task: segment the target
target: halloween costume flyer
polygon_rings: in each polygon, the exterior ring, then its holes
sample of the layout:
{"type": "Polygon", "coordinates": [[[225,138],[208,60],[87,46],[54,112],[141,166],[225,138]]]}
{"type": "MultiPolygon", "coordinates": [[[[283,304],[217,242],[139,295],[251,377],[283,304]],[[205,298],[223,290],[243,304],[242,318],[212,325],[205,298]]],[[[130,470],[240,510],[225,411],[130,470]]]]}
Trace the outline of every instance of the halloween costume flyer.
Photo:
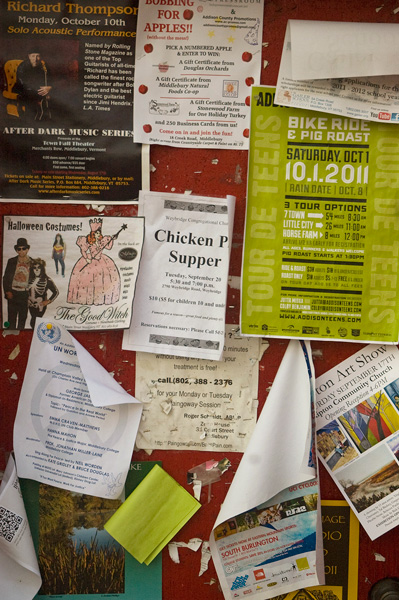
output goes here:
{"type": "Polygon", "coordinates": [[[5,216],[3,223],[3,327],[10,329],[34,328],[37,317],[45,317],[72,330],[124,329],[130,326],[132,307],[144,236],[144,219],[140,217],[121,218],[117,217],[67,217],[5,216]]]}
{"type": "Polygon", "coordinates": [[[201,0],[169,0],[165,3],[148,1],[140,3],[137,30],[135,86],[134,137],[136,142],[187,147],[205,147],[247,149],[249,132],[249,110],[250,88],[260,77],[263,12],[263,0],[254,0],[249,3],[242,0],[216,0],[212,2],[201,0]]]}
{"type": "Polygon", "coordinates": [[[133,142],[133,93],[137,0],[101,0],[95,3],[54,1],[44,3],[26,2],[2,2],[0,8],[0,63],[2,75],[2,108],[0,112],[0,199],[85,203],[90,202],[124,203],[136,200],[141,186],[141,146],[133,142]]]}
{"type": "Polygon", "coordinates": [[[375,539],[398,525],[399,487],[399,350],[394,346],[372,344],[367,346],[316,379],[316,427],[318,455],[371,539],[375,539]]]}

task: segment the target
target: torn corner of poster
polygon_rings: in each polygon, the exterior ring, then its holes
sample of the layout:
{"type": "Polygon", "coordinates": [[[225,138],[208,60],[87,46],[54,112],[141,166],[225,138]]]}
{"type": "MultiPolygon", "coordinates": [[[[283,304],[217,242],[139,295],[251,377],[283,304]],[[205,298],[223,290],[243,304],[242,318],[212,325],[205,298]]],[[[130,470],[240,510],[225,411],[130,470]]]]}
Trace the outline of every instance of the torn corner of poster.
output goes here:
{"type": "Polygon", "coordinates": [[[190,469],[187,474],[187,483],[193,485],[194,497],[198,500],[200,500],[201,491],[202,487],[207,485],[211,488],[211,484],[221,480],[221,475],[227,471],[231,465],[230,461],[226,458],[219,460],[209,460],[190,469]]]}
{"type": "Polygon", "coordinates": [[[269,598],[298,589],[303,586],[324,584],[324,571],[318,484],[312,432],[312,422],[314,387],[310,344],[292,340],[289,344],[249,444],[238,468],[211,534],[210,547],[223,592],[226,600],[234,598],[237,590],[241,590],[255,598],[269,598]]]}
{"type": "Polygon", "coordinates": [[[142,404],[127,393],[95,359],[79,344],[65,328],[53,322],[38,318],[33,336],[14,427],[15,456],[19,475],[68,490],[106,498],[118,498],[123,491],[142,411],[142,404]]]}
{"type": "MultiPolygon", "coordinates": [[[[276,92],[276,104],[331,113],[351,118],[383,122],[399,123],[399,88],[397,84],[398,66],[395,58],[399,51],[398,34],[399,24],[374,23],[332,22],[288,20],[276,92]]],[[[356,126],[351,122],[352,131],[356,126]]]]}
{"type": "Polygon", "coordinates": [[[318,455],[369,536],[373,540],[399,525],[399,352],[398,347],[372,344],[365,347],[331,369],[316,380],[316,422],[318,455]]]}
{"type": "Polygon", "coordinates": [[[0,496],[2,531],[0,538],[0,594],[2,598],[9,600],[31,600],[39,590],[42,582],[29,525],[20,489],[19,482],[13,457],[10,455],[3,478],[0,484],[0,496]]]}
{"type": "Polygon", "coordinates": [[[236,325],[227,324],[224,339],[223,361],[213,361],[167,355],[137,352],[136,357],[136,372],[135,393],[145,406],[137,437],[137,447],[144,449],[155,448],[164,450],[173,449],[198,450],[212,452],[243,452],[246,448],[256,423],[259,373],[260,338],[235,336],[236,325]]]}
{"type": "Polygon", "coordinates": [[[3,283],[4,291],[2,321],[11,330],[15,329],[34,328],[36,319],[43,316],[71,330],[94,330],[125,329],[130,326],[132,309],[144,238],[144,219],[140,217],[82,217],[62,216],[62,224],[58,217],[32,216],[8,216],[3,216],[3,283]]]}
{"type": "Polygon", "coordinates": [[[251,85],[260,83],[263,19],[263,0],[252,3],[250,12],[246,3],[234,3],[234,8],[222,2],[204,2],[200,0],[190,0],[190,9],[175,5],[169,13],[162,10],[154,11],[153,6],[141,2],[138,18],[136,49],[134,129],[135,142],[150,144],[164,144],[174,146],[198,148],[202,147],[240,149],[248,149],[249,125],[249,96],[251,85]]]}
{"type": "Polygon", "coordinates": [[[230,252],[233,228],[235,197],[219,198],[150,192],[140,192],[139,205],[139,215],[145,217],[146,229],[142,260],[134,302],[132,324],[123,339],[123,349],[215,360],[221,360],[224,343],[224,329],[230,252]]]}

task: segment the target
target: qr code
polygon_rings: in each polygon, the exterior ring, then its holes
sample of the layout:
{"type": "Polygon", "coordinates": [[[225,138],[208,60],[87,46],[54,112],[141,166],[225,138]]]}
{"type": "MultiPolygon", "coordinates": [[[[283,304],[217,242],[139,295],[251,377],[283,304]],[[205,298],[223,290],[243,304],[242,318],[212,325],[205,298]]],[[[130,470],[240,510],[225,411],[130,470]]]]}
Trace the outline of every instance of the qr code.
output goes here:
{"type": "Polygon", "coordinates": [[[7,542],[12,542],[21,525],[23,521],[23,518],[17,514],[1,506],[0,507],[0,537],[3,537],[7,542]]]}

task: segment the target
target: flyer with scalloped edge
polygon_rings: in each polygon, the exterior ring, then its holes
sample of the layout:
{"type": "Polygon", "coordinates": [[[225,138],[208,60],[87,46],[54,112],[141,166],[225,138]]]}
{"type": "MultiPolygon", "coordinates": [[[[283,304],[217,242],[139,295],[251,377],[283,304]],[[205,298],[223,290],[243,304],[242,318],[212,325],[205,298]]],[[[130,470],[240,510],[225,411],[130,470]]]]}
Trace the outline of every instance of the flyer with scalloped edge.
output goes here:
{"type": "Polygon", "coordinates": [[[263,20],[263,0],[254,0],[249,4],[243,0],[188,0],[184,2],[169,0],[164,3],[140,2],[137,28],[134,121],[134,138],[136,142],[197,148],[202,147],[247,149],[249,133],[249,97],[252,84],[258,84],[260,79],[263,20]]]}

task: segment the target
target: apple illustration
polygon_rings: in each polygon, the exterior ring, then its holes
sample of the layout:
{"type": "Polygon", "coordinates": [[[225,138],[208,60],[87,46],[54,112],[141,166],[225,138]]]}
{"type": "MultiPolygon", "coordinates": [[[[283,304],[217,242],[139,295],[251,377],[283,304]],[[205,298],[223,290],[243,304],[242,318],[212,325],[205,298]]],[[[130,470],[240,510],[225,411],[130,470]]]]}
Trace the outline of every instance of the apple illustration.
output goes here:
{"type": "Polygon", "coordinates": [[[246,85],[249,87],[253,85],[254,83],[254,78],[252,77],[247,77],[245,80],[246,85]]]}
{"type": "Polygon", "coordinates": [[[148,87],[145,85],[143,84],[139,86],[139,93],[144,94],[146,94],[148,90],[148,87]]]}
{"type": "Polygon", "coordinates": [[[151,53],[153,50],[153,45],[151,44],[145,44],[144,47],[144,51],[147,53],[151,53]]]}
{"type": "Polygon", "coordinates": [[[243,136],[247,138],[249,138],[249,130],[247,127],[243,132],[243,136]]]}
{"type": "Polygon", "coordinates": [[[143,127],[144,132],[147,133],[151,133],[152,130],[152,126],[149,124],[145,124],[143,127]]]}
{"type": "Polygon", "coordinates": [[[191,20],[194,14],[192,10],[186,9],[183,13],[183,18],[186,20],[191,20]]]}
{"type": "Polygon", "coordinates": [[[249,52],[245,51],[242,55],[242,60],[245,62],[250,62],[252,59],[252,54],[249,52]]]}

